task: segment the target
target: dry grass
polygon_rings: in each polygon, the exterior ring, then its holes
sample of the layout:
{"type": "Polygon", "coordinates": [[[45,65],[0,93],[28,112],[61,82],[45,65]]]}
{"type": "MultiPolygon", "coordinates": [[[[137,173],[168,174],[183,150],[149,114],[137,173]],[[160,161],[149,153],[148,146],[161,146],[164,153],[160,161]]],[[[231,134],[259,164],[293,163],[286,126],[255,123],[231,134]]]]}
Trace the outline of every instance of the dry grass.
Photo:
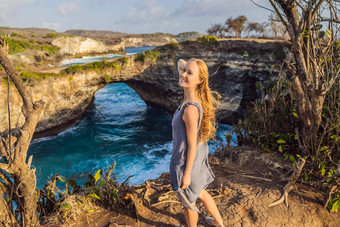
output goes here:
{"type": "Polygon", "coordinates": [[[92,198],[87,198],[82,195],[69,195],[60,205],[61,208],[57,210],[54,214],[45,219],[42,225],[45,226],[69,226],[82,223],[84,220],[89,221],[87,216],[94,213],[99,212],[103,210],[103,208],[95,204],[92,198]]]}

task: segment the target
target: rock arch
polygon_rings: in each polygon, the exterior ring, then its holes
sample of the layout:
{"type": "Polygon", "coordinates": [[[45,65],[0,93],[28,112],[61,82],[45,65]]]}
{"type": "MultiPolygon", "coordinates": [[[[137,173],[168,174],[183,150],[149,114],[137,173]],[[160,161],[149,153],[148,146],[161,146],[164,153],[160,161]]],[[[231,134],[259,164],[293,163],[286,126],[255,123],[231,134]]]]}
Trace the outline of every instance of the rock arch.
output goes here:
{"type": "MultiPolygon", "coordinates": [[[[261,96],[255,87],[256,80],[266,84],[269,77],[275,78],[277,74],[271,70],[275,64],[281,64],[283,49],[289,45],[283,41],[271,40],[247,39],[226,39],[215,43],[205,44],[191,41],[181,43],[175,47],[168,45],[158,47],[154,50],[159,52],[160,56],[157,60],[153,59],[136,60],[134,56],[129,56],[119,59],[115,59],[91,68],[89,67],[69,68],[63,73],[37,81],[28,86],[32,94],[33,100],[43,99],[46,105],[36,129],[37,133],[53,129],[62,130],[64,126],[78,118],[91,103],[96,92],[107,84],[123,82],[129,86],[149,105],[165,109],[170,113],[174,112],[181,101],[183,91],[178,85],[178,79],[176,64],[179,58],[188,59],[192,57],[204,59],[207,64],[211,75],[210,82],[212,90],[216,90],[222,95],[221,110],[218,117],[221,122],[229,124],[238,119],[245,111],[247,103],[261,96]]],[[[11,105],[12,128],[15,128],[22,123],[23,119],[20,109],[22,101],[12,85],[10,101],[11,105]]],[[[0,86],[0,134],[8,130],[7,115],[7,89],[6,84],[2,82],[0,86]]]]}

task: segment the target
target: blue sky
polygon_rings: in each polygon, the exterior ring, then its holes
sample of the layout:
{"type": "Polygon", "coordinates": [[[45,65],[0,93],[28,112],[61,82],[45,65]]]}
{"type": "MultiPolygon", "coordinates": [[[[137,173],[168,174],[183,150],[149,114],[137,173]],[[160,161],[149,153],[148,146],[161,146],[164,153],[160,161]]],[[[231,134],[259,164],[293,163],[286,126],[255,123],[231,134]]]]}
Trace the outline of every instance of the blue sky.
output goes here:
{"type": "MultiPolygon", "coordinates": [[[[71,29],[106,30],[130,33],[142,33],[165,32],[177,34],[178,33],[188,31],[197,31],[205,34],[210,25],[216,23],[223,23],[227,18],[242,15],[246,15],[250,21],[264,22],[268,20],[270,12],[256,6],[249,0],[0,0],[0,26],[17,27],[40,27],[49,28],[61,32],[71,29]]],[[[268,0],[253,0],[259,4],[271,8],[268,0]]]]}

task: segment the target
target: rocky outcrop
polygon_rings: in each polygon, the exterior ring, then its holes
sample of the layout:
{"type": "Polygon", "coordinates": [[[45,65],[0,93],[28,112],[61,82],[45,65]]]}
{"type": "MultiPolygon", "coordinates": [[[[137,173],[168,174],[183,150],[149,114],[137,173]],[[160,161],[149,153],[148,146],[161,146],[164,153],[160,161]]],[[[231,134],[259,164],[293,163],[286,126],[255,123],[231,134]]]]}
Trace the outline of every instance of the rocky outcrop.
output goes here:
{"type": "Polygon", "coordinates": [[[149,67],[142,73],[124,82],[132,87],[141,98],[149,105],[165,109],[170,112],[174,112],[181,101],[183,93],[182,89],[178,85],[178,75],[176,66],[178,59],[182,58],[187,60],[193,57],[203,59],[208,65],[210,75],[210,82],[212,90],[218,91],[221,96],[221,104],[218,117],[221,122],[230,124],[238,119],[245,113],[248,104],[261,96],[260,92],[256,88],[256,82],[267,83],[269,78],[273,80],[277,77],[277,72],[274,66],[280,64],[285,55],[284,48],[289,45],[285,42],[270,40],[244,39],[226,39],[213,44],[203,44],[196,42],[185,42],[180,44],[175,51],[169,46],[158,47],[162,55],[161,59],[156,64],[149,67]]]}
{"type": "MultiPolygon", "coordinates": [[[[165,109],[171,113],[175,111],[182,99],[183,91],[178,85],[178,76],[176,64],[179,58],[187,60],[192,57],[201,58],[207,62],[211,76],[210,81],[212,90],[218,91],[221,95],[221,106],[218,117],[221,122],[231,123],[239,118],[245,111],[248,103],[260,97],[255,85],[257,81],[264,83],[270,78],[275,79],[277,73],[273,72],[274,65],[279,64],[280,58],[284,57],[283,48],[289,44],[280,41],[233,39],[228,39],[216,43],[206,44],[195,42],[183,42],[176,48],[169,45],[156,48],[162,55],[156,62],[147,58],[143,61],[136,61],[134,56],[125,57],[124,60],[117,59],[104,67],[90,70],[80,70],[57,75],[27,85],[35,101],[41,99],[45,101],[45,108],[40,117],[40,121],[37,126],[36,132],[44,131],[67,123],[78,118],[91,102],[96,91],[110,83],[124,82],[128,85],[149,105],[165,109]]],[[[12,84],[11,89],[10,101],[12,124],[12,128],[22,124],[24,119],[20,111],[22,101],[12,84]]],[[[0,82],[0,133],[8,130],[7,105],[7,88],[5,83],[0,82]]]]}
{"type": "Polygon", "coordinates": [[[167,44],[171,42],[176,42],[177,44],[177,40],[175,38],[164,36],[160,37],[154,38],[133,37],[130,37],[123,39],[126,47],[132,47],[149,46],[161,46],[167,44]]]}
{"type": "Polygon", "coordinates": [[[84,37],[75,37],[63,36],[52,41],[53,46],[57,46],[60,48],[59,53],[64,54],[72,54],[70,55],[89,53],[106,53],[118,51],[124,51],[125,47],[123,42],[121,42],[117,44],[107,45],[100,41],[97,41],[93,39],[84,37]]]}

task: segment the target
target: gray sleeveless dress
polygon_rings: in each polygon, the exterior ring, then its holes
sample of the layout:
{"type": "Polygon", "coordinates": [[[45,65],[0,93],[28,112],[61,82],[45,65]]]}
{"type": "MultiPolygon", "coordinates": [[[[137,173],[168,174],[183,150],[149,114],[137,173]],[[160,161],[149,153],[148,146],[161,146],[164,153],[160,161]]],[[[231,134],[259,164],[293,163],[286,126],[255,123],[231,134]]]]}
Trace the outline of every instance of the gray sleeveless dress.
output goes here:
{"type": "MultiPolygon", "coordinates": [[[[170,183],[173,190],[176,191],[180,188],[181,179],[185,170],[187,153],[187,143],[185,122],[181,119],[185,108],[189,105],[194,105],[198,108],[199,112],[199,117],[198,130],[202,120],[203,112],[201,107],[199,103],[193,102],[188,102],[183,105],[182,109],[179,107],[173,115],[172,124],[173,150],[170,165],[170,183]]],[[[209,149],[207,143],[200,143],[199,145],[197,141],[196,153],[192,168],[191,175],[191,182],[188,188],[184,190],[190,203],[195,202],[202,191],[204,189],[214,180],[215,176],[212,171],[209,165],[208,160],[209,149]]]]}

